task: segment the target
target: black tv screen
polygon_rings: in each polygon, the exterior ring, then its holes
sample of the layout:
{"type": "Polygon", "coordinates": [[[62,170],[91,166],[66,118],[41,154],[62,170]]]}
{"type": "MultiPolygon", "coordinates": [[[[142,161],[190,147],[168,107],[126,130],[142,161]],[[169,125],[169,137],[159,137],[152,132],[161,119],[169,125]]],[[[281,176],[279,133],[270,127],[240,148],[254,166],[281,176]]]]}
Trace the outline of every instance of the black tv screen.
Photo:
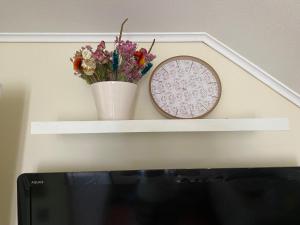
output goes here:
{"type": "Polygon", "coordinates": [[[300,224],[300,168],[244,168],[240,169],[194,169],[148,170],[97,172],[51,173],[22,174],[18,179],[18,215],[19,225],[296,225],[300,224]]]}

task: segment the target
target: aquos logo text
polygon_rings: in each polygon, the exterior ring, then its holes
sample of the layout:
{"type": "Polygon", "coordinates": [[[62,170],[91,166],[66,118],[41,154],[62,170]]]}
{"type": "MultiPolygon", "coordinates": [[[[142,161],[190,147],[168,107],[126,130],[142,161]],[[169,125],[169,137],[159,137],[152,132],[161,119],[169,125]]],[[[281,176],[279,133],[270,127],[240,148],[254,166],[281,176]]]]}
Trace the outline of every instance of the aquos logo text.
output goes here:
{"type": "Polygon", "coordinates": [[[36,185],[40,185],[45,183],[45,181],[41,180],[33,180],[32,179],[31,184],[36,185]]]}

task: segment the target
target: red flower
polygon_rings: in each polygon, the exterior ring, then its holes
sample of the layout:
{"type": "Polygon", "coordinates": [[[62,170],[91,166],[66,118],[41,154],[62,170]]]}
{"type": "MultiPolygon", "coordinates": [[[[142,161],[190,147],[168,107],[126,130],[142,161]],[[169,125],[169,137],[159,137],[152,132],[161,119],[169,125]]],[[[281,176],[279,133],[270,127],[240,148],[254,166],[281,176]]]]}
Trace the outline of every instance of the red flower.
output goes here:
{"type": "Polygon", "coordinates": [[[147,53],[145,49],[141,48],[143,49],[139,49],[141,50],[135,52],[134,55],[135,59],[136,59],[138,64],[140,67],[144,66],[145,62],[145,57],[146,53],[147,53]]]}
{"type": "Polygon", "coordinates": [[[73,62],[73,68],[75,72],[80,72],[82,62],[83,58],[81,57],[76,57],[73,62]]]}

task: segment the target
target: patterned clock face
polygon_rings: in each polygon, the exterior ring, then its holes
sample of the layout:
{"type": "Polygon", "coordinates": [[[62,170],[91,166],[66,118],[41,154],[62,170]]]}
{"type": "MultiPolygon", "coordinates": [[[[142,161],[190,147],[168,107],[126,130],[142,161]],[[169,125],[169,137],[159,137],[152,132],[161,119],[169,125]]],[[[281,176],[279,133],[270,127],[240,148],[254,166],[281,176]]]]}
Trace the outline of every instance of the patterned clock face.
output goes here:
{"type": "Polygon", "coordinates": [[[212,110],[217,104],[221,95],[221,84],[218,76],[214,69],[207,63],[197,58],[190,56],[176,56],[166,60],[156,67],[150,79],[150,93],[155,104],[159,109],[162,112],[169,117],[178,118],[200,118],[212,110]]]}

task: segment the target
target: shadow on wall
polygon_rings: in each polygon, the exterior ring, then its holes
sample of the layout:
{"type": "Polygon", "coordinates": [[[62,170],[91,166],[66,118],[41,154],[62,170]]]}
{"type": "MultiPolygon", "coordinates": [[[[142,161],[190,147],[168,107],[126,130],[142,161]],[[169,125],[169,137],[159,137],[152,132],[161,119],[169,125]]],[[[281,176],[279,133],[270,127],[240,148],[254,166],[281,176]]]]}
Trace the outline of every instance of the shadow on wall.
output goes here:
{"type": "Polygon", "coordinates": [[[12,199],[14,195],[16,184],[15,186],[17,172],[20,166],[18,162],[19,156],[22,152],[24,144],[25,132],[27,117],[28,96],[29,96],[24,87],[20,86],[9,87],[5,85],[0,98],[0,141],[1,145],[0,150],[0,181],[1,185],[0,200],[0,224],[10,224],[10,220],[12,204],[12,199]]]}
{"type": "MultiPolygon", "coordinates": [[[[201,133],[161,133],[145,134],[141,133],[127,134],[95,134],[69,135],[57,135],[56,140],[63,145],[64,152],[71,157],[57,158],[56,155],[61,154],[61,149],[56,152],[54,148],[50,156],[39,162],[38,167],[38,172],[62,172],[112,170],[151,169],[206,168],[258,167],[272,167],[297,166],[297,161],[294,154],[289,154],[273,153],[270,144],[270,149],[261,153],[259,151],[249,151],[249,149],[234,143],[227,141],[236,138],[243,139],[245,144],[248,139],[250,144],[255,142],[257,135],[262,135],[261,132],[217,132],[213,134],[209,132],[201,133]],[[201,145],[206,141],[205,148],[201,145]]],[[[50,138],[45,136],[38,139],[45,138],[50,138]]],[[[254,149],[256,145],[252,144],[254,149]]],[[[273,134],[265,134],[268,136],[273,134]]]]}

